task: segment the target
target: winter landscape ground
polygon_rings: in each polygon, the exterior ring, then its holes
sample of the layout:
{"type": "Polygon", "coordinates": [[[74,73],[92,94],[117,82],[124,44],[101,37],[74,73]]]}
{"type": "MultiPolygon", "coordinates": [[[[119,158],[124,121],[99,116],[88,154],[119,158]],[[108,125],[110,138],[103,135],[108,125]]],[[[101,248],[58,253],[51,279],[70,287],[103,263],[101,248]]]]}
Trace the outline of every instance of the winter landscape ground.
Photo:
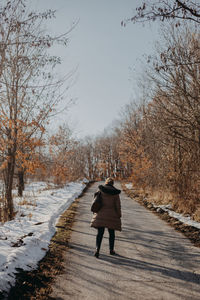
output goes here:
{"type": "Polygon", "coordinates": [[[28,270],[36,269],[38,262],[44,257],[51,239],[55,232],[55,226],[59,217],[81,193],[85,186],[86,181],[83,182],[69,183],[64,186],[64,188],[56,189],[55,188],[49,189],[47,187],[47,183],[41,182],[35,182],[28,185],[24,194],[23,198],[15,197],[15,209],[17,212],[15,219],[0,226],[0,291],[5,292],[9,291],[10,287],[15,284],[15,275],[19,269],[28,270]]]}
{"type": "Polygon", "coordinates": [[[200,300],[200,80],[200,1],[184,0],[135,1],[45,0],[2,0],[0,7],[0,298],[11,300],[76,299],[163,299],[200,300]],[[111,258],[103,246],[99,261],[95,260],[93,250],[97,233],[90,228],[90,205],[100,180],[104,180],[109,177],[114,178],[118,187],[124,190],[121,194],[123,230],[117,236],[116,244],[119,255],[111,258]]]}
{"type": "MultiPolygon", "coordinates": [[[[41,299],[102,299],[98,297],[103,294],[106,299],[198,299],[200,278],[199,257],[199,248],[194,247],[187,238],[176,232],[167,225],[123,193],[121,195],[123,219],[123,232],[117,234],[116,246],[118,257],[111,258],[108,253],[107,236],[106,232],[100,259],[96,261],[93,255],[95,240],[95,230],[90,228],[90,220],[92,216],[90,210],[90,205],[94,192],[97,188],[97,182],[85,194],[80,200],[80,206],[72,229],[72,233],[64,261],[62,274],[55,277],[51,288],[52,292],[41,299]]],[[[17,212],[15,220],[5,223],[1,228],[0,252],[1,258],[0,264],[1,288],[6,300],[6,293],[15,282],[16,273],[21,270],[32,270],[38,267],[38,263],[46,254],[50,241],[56,230],[55,225],[62,213],[84,189],[86,182],[69,183],[63,189],[47,189],[47,184],[40,182],[36,182],[27,186],[23,199],[15,198],[15,205],[17,212]]],[[[181,215],[174,216],[198,228],[199,224],[181,215]]],[[[23,298],[23,293],[13,299],[36,299],[34,298],[23,298]]],[[[127,184],[126,188],[133,189],[132,184],[127,184]]],[[[163,209],[171,211],[169,207],[163,209]]]]}
{"type": "MultiPolygon", "coordinates": [[[[65,257],[65,268],[61,275],[56,278],[55,282],[52,286],[53,290],[49,299],[110,299],[123,300],[121,299],[154,300],[186,300],[190,299],[195,300],[199,300],[200,286],[200,248],[193,246],[189,240],[180,233],[175,231],[172,227],[122,192],[121,196],[122,210],[122,232],[116,232],[116,242],[115,249],[118,255],[112,257],[109,253],[108,233],[106,232],[104,237],[99,259],[94,258],[96,229],[90,227],[90,222],[92,215],[90,211],[91,199],[93,194],[96,190],[99,183],[95,183],[85,194],[80,200],[80,203],[73,228],[68,251],[65,257]]],[[[119,182],[116,187],[120,188],[119,182]]]]}

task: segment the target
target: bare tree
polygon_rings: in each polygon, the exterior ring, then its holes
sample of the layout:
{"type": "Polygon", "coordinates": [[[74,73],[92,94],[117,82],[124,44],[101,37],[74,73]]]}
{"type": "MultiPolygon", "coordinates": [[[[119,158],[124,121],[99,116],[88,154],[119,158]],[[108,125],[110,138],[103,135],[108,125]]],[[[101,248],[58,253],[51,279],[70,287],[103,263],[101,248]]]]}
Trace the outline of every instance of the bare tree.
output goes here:
{"type": "Polygon", "coordinates": [[[50,10],[43,13],[28,12],[26,1],[22,0],[13,0],[11,1],[4,1],[5,5],[0,8],[0,77],[0,112],[1,120],[0,124],[1,142],[0,152],[1,160],[1,169],[3,170],[5,186],[5,195],[8,206],[9,216],[11,220],[13,216],[13,204],[12,195],[13,181],[16,164],[18,162],[18,167],[23,169],[23,158],[27,158],[24,152],[26,149],[30,150],[30,147],[25,146],[32,143],[44,129],[52,113],[54,113],[57,105],[62,98],[64,79],[60,80],[56,80],[52,75],[52,70],[61,60],[55,56],[49,56],[47,50],[57,42],[67,44],[67,36],[52,37],[44,33],[43,28],[43,22],[48,19],[54,17],[54,13],[50,10]]]}
{"type": "MultiPolygon", "coordinates": [[[[174,189],[179,196],[178,205],[180,208],[181,199],[187,203],[197,201],[199,185],[200,141],[200,124],[199,120],[200,112],[199,99],[200,101],[199,70],[199,64],[193,63],[188,64],[188,61],[193,62],[199,61],[200,57],[199,33],[191,31],[187,28],[177,31],[171,29],[164,33],[166,44],[159,49],[153,66],[149,75],[150,80],[154,83],[154,95],[146,110],[146,116],[148,127],[152,128],[157,151],[156,156],[156,164],[153,155],[150,156],[160,175],[158,181],[161,179],[174,189]],[[155,71],[157,65],[161,66],[155,71]],[[161,173],[166,175],[161,177],[161,173]],[[165,54],[164,56],[159,53],[165,54]]],[[[152,152],[152,144],[149,143],[152,152]]],[[[191,205],[191,208],[195,205],[191,205]]]]}
{"type": "Polygon", "coordinates": [[[160,0],[158,1],[142,1],[141,6],[136,8],[136,14],[129,18],[121,22],[121,25],[125,27],[128,22],[132,22],[134,23],[139,22],[154,21],[158,19],[162,21],[169,20],[169,19],[176,20],[176,25],[180,25],[180,21],[186,20],[191,21],[197,24],[200,24],[200,5],[198,1],[184,0],[160,0]]]}

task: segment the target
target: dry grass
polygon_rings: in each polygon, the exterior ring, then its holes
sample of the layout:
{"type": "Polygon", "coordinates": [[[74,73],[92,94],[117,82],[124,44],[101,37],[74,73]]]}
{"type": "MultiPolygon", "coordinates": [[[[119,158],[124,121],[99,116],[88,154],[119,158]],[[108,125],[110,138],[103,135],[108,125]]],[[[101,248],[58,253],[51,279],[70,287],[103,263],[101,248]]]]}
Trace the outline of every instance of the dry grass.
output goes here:
{"type": "Polygon", "coordinates": [[[154,203],[157,205],[165,205],[170,204],[172,205],[172,209],[178,213],[187,214],[188,214],[192,217],[197,207],[196,203],[192,199],[190,200],[180,199],[176,194],[169,191],[160,190],[156,190],[148,193],[148,199],[147,197],[148,202],[154,203]]]}
{"type": "Polygon", "coordinates": [[[37,205],[36,200],[32,200],[25,198],[22,199],[22,200],[18,202],[18,205],[23,206],[23,205],[30,206],[35,206],[36,208],[37,205]]]}
{"type": "Polygon", "coordinates": [[[182,199],[176,194],[168,190],[148,189],[147,187],[145,190],[141,188],[134,188],[129,190],[125,187],[125,183],[123,183],[123,188],[130,196],[136,198],[145,197],[146,201],[151,205],[153,203],[157,205],[164,205],[171,204],[172,208],[175,212],[180,213],[186,215],[190,215],[192,219],[198,222],[200,222],[200,201],[194,198],[186,199],[182,199]]]}
{"type": "Polygon", "coordinates": [[[194,219],[198,222],[200,222],[200,205],[198,205],[194,213],[194,219]]]}
{"type": "Polygon", "coordinates": [[[182,199],[178,197],[175,197],[172,201],[168,202],[172,204],[172,209],[175,211],[184,215],[188,215],[195,221],[200,222],[200,204],[199,200],[190,198],[191,199],[182,199]]]}
{"type": "Polygon", "coordinates": [[[153,203],[157,205],[166,205],[173,202],[175,198],[175,194],[169,191],[152,189],[145,188],[145,189],[139,187],[131,189],[127,189],[124,182],[123,184],[122,182],[123,189],[130,194],[133,194],[135,198],[144,197],[146,198],[148,202],[153,203]]]}
{"type": "Polygon", "coordinates": [[[150,190],[147,192],[149,200],[157,205],[166,205],[173,202],[175,198],[175,196],[172,192],[168,191],[162,191],[156,190],[150,191],[150,190]]]}

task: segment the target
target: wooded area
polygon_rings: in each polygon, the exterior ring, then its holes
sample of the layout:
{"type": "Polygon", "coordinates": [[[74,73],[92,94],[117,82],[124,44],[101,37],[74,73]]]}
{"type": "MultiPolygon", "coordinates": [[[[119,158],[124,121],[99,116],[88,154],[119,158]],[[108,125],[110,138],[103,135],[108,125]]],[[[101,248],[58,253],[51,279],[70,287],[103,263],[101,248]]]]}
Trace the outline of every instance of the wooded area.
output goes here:
{"type": "MultiPolygon", "coordinates": [[[[188,14],[193,14],[193,24],[185,22],[178,27],[176,21],[164,28],[162,32],[162,42],[157,48],[154,56],[146,63],[147,67],[141,81],[142,96],[124,107],[122,116],[111,129],[107,129],[98,137],[87,137],[82,140],[74,138],[73,133],[67,124],[60,126],[55,134],[48,133],[46,129],[51,116],[56,113],[57,104],[62,100],[62,90],[65,79],[56,80],[50,72],[60,60],[47,54],[47,50],[56,42],[66,45],[67,39],[67,34],[56,37],[45,35],[42,30],[42,25],[45,20],[54,17],[54,12],[39,13],[27,12],[26,4],[21,0],[6,1],[0,12],[0,113],[1,117],[0,130],[0,149],[1,175],[4,183],[1,193],[1,213],[2,219],[12,219],[14,215],[12,193],[13,188],[17,183],[19,197],[23,194],[25,177],[31,179],[49,180],[59,185],[71,180],[77,180],[85,177],[90,180],[102,180],[109,176],[133,182],[134,185],[148,191],[169,191],[173,196],[173,206],[176,210],[198,216],[200,211],[199,190],[200,186],[200,37],[198,25],[199,19],[199,5],[189,1],[175,1],[172,19],[176,19],[181,16],[182,21],[191,20],[188,14]],[[188,7],[184,8],[187,3],[188,7]]],[[[136,17],[132,21],[136,22],[146,14],[141,15],[148,7],[144,4],[136,17]]],[[[158,6],[153,6],[154,13],[158,6]]],[[[160,0],[161,6],[166,2],[160,0]]],[[[161,15],[164,10],[158,9],[161,15]]]]}
{"type": "Polygon", "coordinates": [[[67,33],[57,37],[52,37],[44,32],[44,21],[54,17],[54,12],[50,10],[43,13],[37,13],[29,11],[26,1],[20,0],[14,0],[10,1],[3,1],[0,10],[0,114],[1,118],[0,129],[0,151],[1,171],[3,182],[2,199],[3,205],[8,214],[8,220],[14,217],[12,192],[14,179],[18,179],[18,193],[21,197],[24,187],[24,173],[34,173],[36,169],[43,167],[44,163],[41,155],[41,147],[45,145],[44,132],[52,113],[55,113],[58,103],[62,101],[62,94],[66,86],[64,88],[65,78],[59,79],[54,77],[52,70],[60,61],[59,57],[49,55],[47,50],[57,43],[65,45],[67,41],[67,33]]]}

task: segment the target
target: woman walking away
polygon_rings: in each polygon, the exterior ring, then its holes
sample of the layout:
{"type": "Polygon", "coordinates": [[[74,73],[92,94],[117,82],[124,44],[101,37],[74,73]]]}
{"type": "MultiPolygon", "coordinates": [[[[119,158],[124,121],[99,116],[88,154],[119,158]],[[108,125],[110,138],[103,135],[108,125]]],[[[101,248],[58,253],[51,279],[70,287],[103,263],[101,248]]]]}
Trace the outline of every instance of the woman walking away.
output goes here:
{"type": "Polygon", "coordinates": [[[101,208],[98,212],[94,214],[91,223],[91,227],[97,228],[96,245],[96,251],[94,255],[98,258],[101,246],[101,244],[105,228],[107,228],[109,233],[109,246],[111,255],[115,255],[114,247],[115,237],[115,230],[121,231],[121,206],[119,194],[122,192],[113,186],[115,181],[111,178],[106,178],[105,185],[101,185],[98,187],[101,194],[101,208]]]}

